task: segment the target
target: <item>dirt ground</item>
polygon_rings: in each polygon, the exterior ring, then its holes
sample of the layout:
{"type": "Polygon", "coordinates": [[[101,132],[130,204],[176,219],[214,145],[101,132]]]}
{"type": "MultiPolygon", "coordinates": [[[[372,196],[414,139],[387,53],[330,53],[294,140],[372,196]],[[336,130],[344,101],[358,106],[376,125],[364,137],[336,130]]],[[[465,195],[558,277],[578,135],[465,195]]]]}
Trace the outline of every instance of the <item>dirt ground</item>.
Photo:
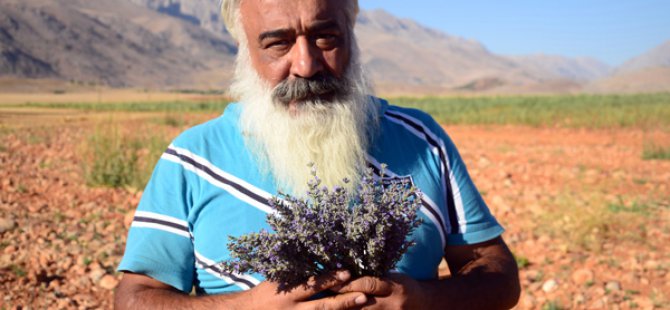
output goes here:
{"type": "MultiPolygon", "coordinates": [[[[446,130],[458,146],[471,174],[494,214],[507,230],[504,237],[517,257],[523,290],[518,309],[550,309],[573,308],[591,309],[670,308],[670,161],[642,160],[644,141],[670,141],[670,132],[635,129],[589,130],[552,128],[447,126],[446,130]]],[[[121,276],[114,271],[123,253],[127,229],[141,193],[130,189],[91,188],[85,185],[81,167],[81,148],[91,131],[94,115],[70,112],[38,114],[0,111],[0,273],[0,308],[63,309],[111,308],[113,292],[121,276]]],[[[133,128],[146,121],[139,117],[125,121],[124,127],[133,128]]],[[[173,128],[168,135],[174,135],[183,128],[173,128]]]]}

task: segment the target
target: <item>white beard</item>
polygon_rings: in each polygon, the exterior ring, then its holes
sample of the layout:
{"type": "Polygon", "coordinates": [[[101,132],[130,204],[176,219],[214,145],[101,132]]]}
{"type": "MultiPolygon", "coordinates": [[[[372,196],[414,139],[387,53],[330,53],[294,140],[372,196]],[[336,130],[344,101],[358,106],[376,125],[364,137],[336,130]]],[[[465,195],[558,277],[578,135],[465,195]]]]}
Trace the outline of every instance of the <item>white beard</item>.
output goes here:
{"type": "MultiPolygon", "coordinates": [[[[262,174],[270,173],[274,178],[280,191],[302,197],[308,189],[308,181],[312,179],[309,164],[315,164],[322,185],[332,187],[336,185],[344,187],[351,191],[356,187],[366,166],[366,154],[369,141],[377,128],[378,114],[376,103],[371,98],[372,90],[358,59],[358,50],[354,41],[351,60],[343,78],[349,79],[351,87],[350,93],[325,104],[308,101],[299,103],[297,113],[290,113],[287,106],[274,100],[270,86],[258,76],[251,64],[246,43],[241,43],[239,48],[234,81],[229,91],[242,103],[242,110],[239,124],[245,141],[258,163],[262,174]],[[345,178],[350,179],[349,183],[342,182],[345,178]]],[[[245,42],[244,37],[240,41],[245,42]]]]}

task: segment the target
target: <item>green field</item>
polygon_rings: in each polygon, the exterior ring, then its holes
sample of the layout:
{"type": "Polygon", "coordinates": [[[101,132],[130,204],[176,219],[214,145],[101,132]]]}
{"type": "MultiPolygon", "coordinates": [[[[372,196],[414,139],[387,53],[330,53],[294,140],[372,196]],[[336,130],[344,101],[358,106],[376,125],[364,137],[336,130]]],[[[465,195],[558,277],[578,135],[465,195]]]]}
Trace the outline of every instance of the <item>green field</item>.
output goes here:
{"type": "MultiPolygon", "coordinates": [[[[504,125],[522,125],[538,127],[601,128],[670,128],[670,93],[653,94],[611,95],[565,95],[543,96],[488,96],[452,97],[427,97],[419,98],[401,97],[388,99],[393,104],[420,109],[429,113],[441,124],[504,125]]],[[[62,103],[43,103],[35,102],[2,106],[9,107],[74,109],[89,111],[171,112],[213,112],[222,111],[229,102],[225,99],[218,98],[209,100],[187,101],[93,103],[84,102],[62,103]]]]}
{"type": "Polygon", "coordinates": [[[572,95],[550,96],[509,96],[487,97],[456,97],[396,98],[389,101],[395,104],[420,109],[429,113],[441,123],[446,124],[468,124],[525,125],[539,127],[602,128],[640,127],[645,128],[670,128],[670,93],[658,94],[612,95],[572,95]]]}
{"type": "Polygon", "coordinates": [[[185,100],[181,101],[145,102],[140,101],[136,102],[116,102],[106,103],[84,102],[61,103],[45,102],[33,102],[18,104],[4,105],[5,107],[22,108],[43,108],[66,109],[70,109],[101,112],[110,111],[139,112],[208,112],[223,111],[228,104],[230,100],[220,100],[192,101],[185,100]]]}

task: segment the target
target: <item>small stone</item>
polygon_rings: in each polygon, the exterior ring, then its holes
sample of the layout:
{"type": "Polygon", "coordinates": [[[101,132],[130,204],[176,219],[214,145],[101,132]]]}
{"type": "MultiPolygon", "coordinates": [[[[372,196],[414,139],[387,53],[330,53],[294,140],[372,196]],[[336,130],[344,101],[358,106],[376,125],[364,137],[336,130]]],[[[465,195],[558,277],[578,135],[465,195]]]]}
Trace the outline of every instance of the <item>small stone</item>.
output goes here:
{"type": "Polygon", "coordinates": [[[106,275],[101,278],[99,283],[100,287],[101,287],[108,290],[113,290],[117,286],[119,282],[114,276],[110,275],[106,275]]]}
{"type": "Polygon", "coordinates": [[[522,298],[521,305],[522,305],[524,309],[532,309],[536,307],[537,302],[535,297],[529,294],[524,294],[524,296],[522,298]]]}
{"type": "Polygon", "coordinates": [[[70,269],[73,265],[73,259],[70,257],[66,257],[59,261],[58,266],[60,268],[64,270],[66,270],[70,269]]]}
{"type": "Polygon", "coordinates": [[[632,301],[639,309],[650,310],[655,308],[653,301],[649,298],[644,296],[635,296],[632,301]]]}
{"type": "Polygon", "coordinates": [[[599,286],[594,289],[593,288],[593,292],[594,296],[599,296],[597,297],[604,296],[606,294],[606,290],[602,287],[599,286]]]}
{"type": "Polygon", "coordinates": [[[13,259],[12,255],[8,254],[3,254],[1,255],[0,256],[0,268],[6,268],[13,264],[15,260],[13,259]]]}
{"type": "Polygon", "coordinates": [[[540,277],[540,272],[537,270],[532,269],[534,270],[529,270],[525,272],[525,279],[532,283],[533,282],[535,282],[541,280],[540,277]]]}
{"type": "Polygon", "coordinates": [[[81,276],[75,281],[75,285],[79,287],[80,288],[84,288],[89,286],[90,285],[90,281],[89,277],[85,276],[81,276]]]}
{"type": "Polygon", "coordinates": [[[551,239],[550,237],[546,235],[542,235],[537,239],[537,243],[542,244],[547,244],[553,241],[551,239]]]}
{"type": "Polygon", "coordinates": [[[644,263],[644,268],[647,270],[654,270],[658,268],[659,268],[660,265],[658,261],[653,260],[649,260],[644,263]]]}
{"type": "Polygon", "coordinates": [[[575,284],[580,285],[584,285],[588,283],[592,283],[594,279],[594,275],[592,271],[590,269],[582,268],[581,269],[577,269],[572,275],[572,280],[575,284]]]}
{"type": "Polygon", "coordinates": [[[555,279],[552,279],[545,281],[542,286],[542,290],[546,293],[549,293],[556,290],[558,287],[558,283],[555,279]]]}
{"type": "Polygon", "coordinates": [[[17,251],[17,247],[14,245],[10,245],[6,247],[3,252],[6,254],[11,254],[17,251]]]}
{"type": "Polygon", "coordinates": [[[70,300],[66,299],[59,299],[57,303],[58,307],[58,309],[64,309],[69,308],[71,307],[70,300]]]}
{"type": "Polygon", "coordinates": [[[621,290],[621,286],[619,282],[615,281],[610,281],[606,283],[605,288],[607,291],[616,292],[614,291],[619,291],[621,290]]]}
{"type": "Polygon", "coordinates": [[[15,226],[15,222],[12,220],[5,218],[0,218],[0,233],[4,233],[4,232],[12,230],[15,226]]]}
{"type": "Polygon", "coordinates": [[[105,274],[106,273],[105,270],[101,269],[94,269],[96,270],[92,270],[89,274],[89,278],[93,281],[91,282],[97,283],[105,274]]]}
{"type": "Polygon", "coordinates": [[[587,308],[592,309],[600,309],[604,308],[606,304],[605,300],[601,299],[598,299],[591,303],[591,305],[587,308]]]}

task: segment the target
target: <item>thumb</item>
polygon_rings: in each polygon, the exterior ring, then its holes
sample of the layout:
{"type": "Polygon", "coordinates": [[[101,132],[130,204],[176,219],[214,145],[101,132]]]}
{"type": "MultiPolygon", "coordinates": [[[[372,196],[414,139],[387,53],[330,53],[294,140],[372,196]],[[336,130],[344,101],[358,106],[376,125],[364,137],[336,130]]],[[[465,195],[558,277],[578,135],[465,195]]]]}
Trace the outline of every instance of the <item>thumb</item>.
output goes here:
{"type": "Polygon", "coordinates": [[[292,296],[294,300],[305,300],[320,292],[342,284],[349,280],[351,277],[350,271],[343,270],[320,276],[311,278],[305,283],[293,289],[288,293],[292,296]]]}

